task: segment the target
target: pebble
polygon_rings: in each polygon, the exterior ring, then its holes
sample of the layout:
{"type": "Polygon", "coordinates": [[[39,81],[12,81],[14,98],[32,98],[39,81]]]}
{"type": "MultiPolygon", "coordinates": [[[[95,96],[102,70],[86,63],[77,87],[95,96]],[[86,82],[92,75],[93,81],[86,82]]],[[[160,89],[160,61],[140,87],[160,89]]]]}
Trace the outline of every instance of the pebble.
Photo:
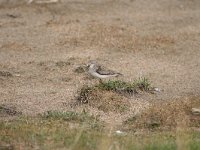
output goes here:
{"type": "Polygon", "coordinates": [[[191,111],[193,115],[200,115],[200,108],[192,108],[191,111]]]}

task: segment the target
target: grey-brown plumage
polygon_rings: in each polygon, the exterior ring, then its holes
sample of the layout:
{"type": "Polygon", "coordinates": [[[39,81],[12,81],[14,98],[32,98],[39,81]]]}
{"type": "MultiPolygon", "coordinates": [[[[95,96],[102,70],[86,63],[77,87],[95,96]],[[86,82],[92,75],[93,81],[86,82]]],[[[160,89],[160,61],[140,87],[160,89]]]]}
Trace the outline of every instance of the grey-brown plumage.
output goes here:
{"type": "Polygon", "coordinates": [[[97,63],[91,62],[88,64],[89,70],[88,72],[93,76],[100,79],[113,77],[117,77],[118,76],[123,74],[110,70],[109,70],[101,66],[96,64],[97,63]]]}

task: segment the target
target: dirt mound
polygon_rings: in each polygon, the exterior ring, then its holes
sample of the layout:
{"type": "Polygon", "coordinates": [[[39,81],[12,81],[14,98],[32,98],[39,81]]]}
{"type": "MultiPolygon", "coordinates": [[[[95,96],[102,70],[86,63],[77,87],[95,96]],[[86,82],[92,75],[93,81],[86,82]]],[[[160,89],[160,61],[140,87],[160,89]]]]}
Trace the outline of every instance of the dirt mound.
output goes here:
{"type": "Polygon", "coordinates": [[[141,115],[131,117],[124,122],[127,128],[133,130],[137,128],[146,128],[151,130],[156,129],[164,129],[166,130],[171,129],[175,129],[179,127],[199,127],[200,125],[200,116],[196,116],[192,115],[191,111],[193,107],[200,107],[200,104],[199,97],[192,97],[188,98],[185,98],[177,99],[169,101],[152,102],[151,106],[147,109],[141,113],[141,115]]]}
{"type": "Polygon", "coordinates": [[[117,93],[112,91],[108,91],[101,89],[100,89],[97,87],[83,87],[80,91],[79,95],[78,95],[77,99],[80,104],[86,104],[93,107],[103,111],[106,112],[111,111],[113,112],[122,113],[129,110],[130,106],[130,102],[129,102],[128,98],[124,97],[125,96],[120,95],[117,93]]]}

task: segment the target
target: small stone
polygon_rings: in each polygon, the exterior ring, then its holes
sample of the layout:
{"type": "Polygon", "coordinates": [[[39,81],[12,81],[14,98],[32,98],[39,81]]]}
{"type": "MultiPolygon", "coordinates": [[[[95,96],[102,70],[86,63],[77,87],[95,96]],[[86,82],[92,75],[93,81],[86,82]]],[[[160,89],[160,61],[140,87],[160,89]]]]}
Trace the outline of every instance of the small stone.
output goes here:
{"type": "Polygon", "coordinates": [[[200,115],[200,108],[192,108],[191,111],[193,115],[200,115]]]}
{"type": "Polygon", "coordinates": [[[126,135],[126,133],[122,131],[118,130],[114,132],[117,134],[120,135],[126,135]]]}
{"type": "Polygon", "coordinates": [[[14,74],[14,76],[18,77],[22,76],[19,74],[14,74]]]}
{"type": "Polygon", "coordinates": [[[160,93],[162,90],[161,89],[156,87],[153,87],[149,89],[149,92],[153,94],[160,93]]]}
{"type": "Polygon", "coordinates": [[[158,88],[156,87],[153,89],[157,92],[161,92],[162,91],[158,88]]]}

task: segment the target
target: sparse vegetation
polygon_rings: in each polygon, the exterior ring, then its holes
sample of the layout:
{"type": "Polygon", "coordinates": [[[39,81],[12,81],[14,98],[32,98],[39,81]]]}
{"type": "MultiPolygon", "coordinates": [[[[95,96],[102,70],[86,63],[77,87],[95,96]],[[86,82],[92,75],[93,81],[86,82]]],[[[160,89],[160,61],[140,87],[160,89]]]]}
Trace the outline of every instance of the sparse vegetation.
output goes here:
{"type": "Polygon", "coordinates": [[[88,126],[93,129],[100,129],[104,126],[103,125],[100,121],[98,116],[95,116],[91,115],[88,113],[84,111],[81,113],[79,113],[71,111],[64,112],[54,111],[49,111],[41,115],[43,117],[41,118],[47,119],[58,120],[67,121],[75,123],[84,124],[86,126],[88,126]]]}
{"type": "Polygon", "coordinates": [[[136,88],[138,88],[143,91],[148,91],[152,88],[151,85],[151,84],[148,78],[144,77],[140,77],[139,79],[134,81],[134,84],[136,88]]]}
{"type": "Polygon", "coordinates": [[[137,94],[138,91],[144,91],[148,92],[150,90],[151,86],[151,85],[148,79],[144,78],[139,78],[139,79],[132,82],[127,82],[119,80],[114,81],[110,80],[106,82],[101,82],[98,84],[91,87],[87,86],[83,86],[80,90],[77,98],[78,102],[82,104],[87,104],[90,106],[95,107],[106,112],[109,111],[119,112],[121,113],[129,110],[130,104],[129,100],[128,100],[127,96],[132,96],[133,94],[137,94]]]}
{"type": "Polygon", "coordinates": [[[50,150],[57,149],[73,149],[88,150],[99,149],[103,150],[112,149],[122,149],[127,150],[136,149],[142,149],[149,150],[153,149],[170,150],[177,149],[181,144],[185,145],[188,149],[192,150],[196,150],[200,148],[200,134],[197,132],[193,132],[183,131],[176,133],[171,132],[165,133],[167,132],[153,133],[143,132],[143,134],[135,136],[131,133],[129,133],[125,136],[115,135],[113,131],[108,134],[106,129],[100,132],[97,130],[93,130],[93,128],[86,128],[82,124],[77,122],[80,126],[71,127],[70,122],[58,118],[70,115],[74,116],[75,113],[69,112],[71,113],[49,113],[47,119],[37,118],[19,118],[19,119],[7,122],[0,122],[0,148],[6,148],[19,149],[22,147],[25,149],[46,149],[50,150]]]}
{"type": "Polygon", "coordinates": [[[133,83],[129,83],[122,81],[119,80],[115,81],[110,80],[107,82],[103,82],[96,86],[99,88],[104,90],[113,91],[119,93],[123,93],[132,94],[136,93],[136,85],[133,83]]]}
{"type": "Polygon", "coordinates": [[[78,93],[77,99],[78,103],[85,104],[92,106],[104,111],[109,111],[124,112],[128,110],[129,110],[130,105],[129,101],[127,97],[137,93],[138,91],[139,90],[149,92],[147,91],[151,88],[151,84],[147,78],[139,78],[139,79],[132,82],[127,82],[119,80],[115,80],[115,81],[110,80],[105,82],[101,82],[98,84],[91,87],[87,86],[83,86],[78,93]]]}
{"type": "Polygon", "coordinates": [[[139,79],[132,82],[127,82],[119,80],[113,80],[115,81],[110,80],[106,82],[101,82],[93,87],[85,86],[80,90],[80,93],[78,99],[80,101],[83,103],[87,103],[88,102],[87,100],[92,91],[96,91],[100,90],[109,91],[115,92],[119,94],[127,94],[131,95],[137,93],[138,90],[146,91],[147,92],[151,89],[151,85],[148,79],[144,77],[143,78],[139,78],[139,79]]]}
{"type": "Polygon", "coordinates": [[[110,80],[106,82],[103,82],[96,86],[101,89],[111,91],[109,90],[114,91],[120,93],[134,94],[138,92],[137,91],[138,89],[143,91],[147,91],[148,92],[150,90],[151,86],[151,84],[148,79],[144,77],[140,77],[139,79],[135,80],[132,82],[127,82],[119,80],[115,80],[115,81],[110,80]]]}
{"type": "Polygon", "coordinates": [[[198,107],[200,106],[199,99],[197,98],[192,98],[192,99],[188,101],[188,99],[166,101],[164,102],[162,101],[158,102],[151,102],[151,106],[140,114],[141,115],[136,115],[132,116],[125,121],[124,122],[125,128],[127,129],[134,130],[140,128],[140,129],[159,130],[166,130],[170,131],[174,130],[178,127],[184,128],[191,127],[200,127],[200,116],[196,116],[192,115],[191,110],[193,106],[197,106],[198,107]]]}

